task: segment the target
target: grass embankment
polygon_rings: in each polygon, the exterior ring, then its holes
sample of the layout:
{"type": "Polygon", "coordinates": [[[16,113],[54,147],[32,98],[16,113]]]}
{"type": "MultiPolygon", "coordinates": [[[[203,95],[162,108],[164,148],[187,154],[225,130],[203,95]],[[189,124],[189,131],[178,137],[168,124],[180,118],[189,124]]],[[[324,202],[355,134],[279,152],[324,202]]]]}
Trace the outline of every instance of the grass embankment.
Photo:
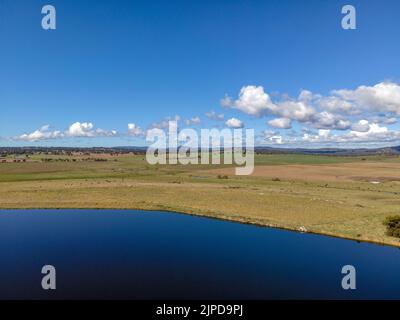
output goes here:
{"type": "MultiPolygon", "coordinates": [[[[222,169],[217,166],[151,166],[146,163],[142,155],[105,156],[106,162],[83,161],[76,155],[77,162],[44,162],[0,163],[0,208],[115,208],[175,211],[249,223],[297,230],[305,228],[309,232],[400,246],[399,239],[386,235],[383,223],[386,216],[400,214],[400,159],[396,157],[342,157],[307,155],[257,155],[255,175],[249,176],[233,176],[231,167],[222,169]],[[220,179],[223,173],[229,179],[220,179]]],[[[41,159],[33,156],[31,161],[41,159]]]]}

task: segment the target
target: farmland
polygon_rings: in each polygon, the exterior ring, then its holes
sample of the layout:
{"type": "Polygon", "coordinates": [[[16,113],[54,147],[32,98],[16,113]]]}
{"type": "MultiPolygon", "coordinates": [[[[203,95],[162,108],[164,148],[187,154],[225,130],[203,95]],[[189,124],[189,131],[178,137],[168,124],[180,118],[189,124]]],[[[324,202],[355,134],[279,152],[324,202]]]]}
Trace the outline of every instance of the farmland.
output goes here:
{"type": "Polygon", "coordinates": [[[0,163],[0,208],[109,208],[159,210],[173,211],[266,226],[283,228],[336,236],[351,239],[400,246],[399,239],[385,235],[385,228],[382,222],[388,216],[400,213],[400,158],[396,156],[334,156],[291,154],[258,154],[255,159],[256,167],[252,176],[235,176],[231,166],[205,165],[148,165],[143,154],[103,154],[37,155],[30,155],[25,162],[12,162],[0,163]]]}

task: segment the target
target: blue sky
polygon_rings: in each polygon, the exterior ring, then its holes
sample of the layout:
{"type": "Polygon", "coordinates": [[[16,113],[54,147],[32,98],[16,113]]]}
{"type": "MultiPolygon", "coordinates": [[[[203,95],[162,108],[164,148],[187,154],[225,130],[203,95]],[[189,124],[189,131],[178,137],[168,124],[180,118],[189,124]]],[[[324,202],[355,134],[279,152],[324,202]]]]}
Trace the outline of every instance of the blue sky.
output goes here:
{"type": "Polygon", "coordinates": [[[274,146],[375,146],[400,144],[398,119],[400,115],[400,46],[400,1],[395,1],[234,1],[209,0],[195,1],[42,1],[0,0],[0,146],[47,145],[98,146],[143,145],[146,130],[159,126],[168,118],[177,118],[181,127],[192,126],[196,128],[239,126],[256,129],[258,143],[274,146]],[[41,7],[46,4],[54,5],[57,13],[57,29],[44,31],[41,27],[41,7]],[[357,30],[341,29],[341,7],[351,3],[357,11],[357,30]],[[209,119],[211,110],[224,119],[209,119]],[[128,134],[128,123],[135,129],[128,134]]]}

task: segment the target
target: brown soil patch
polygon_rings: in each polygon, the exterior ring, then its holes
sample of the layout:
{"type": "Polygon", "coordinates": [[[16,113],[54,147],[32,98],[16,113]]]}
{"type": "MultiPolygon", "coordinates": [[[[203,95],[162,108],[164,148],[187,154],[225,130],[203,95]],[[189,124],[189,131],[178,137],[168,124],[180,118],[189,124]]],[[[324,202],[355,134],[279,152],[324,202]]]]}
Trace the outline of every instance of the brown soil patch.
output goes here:
{"type": "MultiPolygon", "coordinates": [[[[365,162],[354,162],[352,163],[347,163],[324,165],[269,165],[256,166],[252,175],[253,176],[265,177],[278,180],[290,180],[313,181],[330,182],[351,181],[374,182],[400,181],[400,163],[365,162]]],[[[219,169],[211,170],[212,173],[223,175],[234,175],[234,168],[219,169]]]]}

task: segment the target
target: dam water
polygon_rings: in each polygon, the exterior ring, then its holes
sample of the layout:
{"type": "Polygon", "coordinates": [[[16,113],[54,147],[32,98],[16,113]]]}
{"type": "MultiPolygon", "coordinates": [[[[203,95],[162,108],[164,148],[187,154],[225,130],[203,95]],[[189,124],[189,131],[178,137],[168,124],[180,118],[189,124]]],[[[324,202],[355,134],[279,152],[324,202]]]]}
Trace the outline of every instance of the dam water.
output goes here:
{"type": "Polygon", "coordinates": [[[309,234],[300,233],[173,213],[124,210],[0,210],[0,299],[293,299],[400,299],[400,250],[396,248],[309,234]],[[343,290],[341,283],[344,276],[341,272],[344,265],[353,265],[356,271],[356,290],[343,290]],[[55,266],[56,274],[56,290],[43,290],[41,283],[44,276],[41,271],[45,265],[55,266]]]}

